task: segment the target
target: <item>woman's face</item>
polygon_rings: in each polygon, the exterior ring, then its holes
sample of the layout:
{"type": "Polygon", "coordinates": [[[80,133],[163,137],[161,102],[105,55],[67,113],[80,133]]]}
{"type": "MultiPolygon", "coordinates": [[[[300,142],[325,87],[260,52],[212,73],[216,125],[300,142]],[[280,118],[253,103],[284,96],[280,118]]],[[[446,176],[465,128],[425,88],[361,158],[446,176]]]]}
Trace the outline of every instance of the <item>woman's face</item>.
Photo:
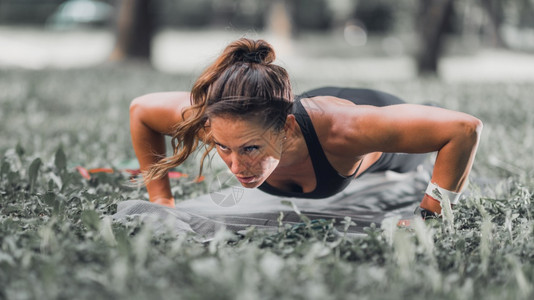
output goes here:
{"type": "Polygon", "coordinates": [[[217,152],[243,186],[247,188],[254,188],[260,186],[272,173],[280,161],[283,144],[284,131],[278,132],[272,129],[266,129],[256,122],[237,118],[227,117],[215,117],[210,119],[210,127],[213,139],[216,145],[217,152]]]}

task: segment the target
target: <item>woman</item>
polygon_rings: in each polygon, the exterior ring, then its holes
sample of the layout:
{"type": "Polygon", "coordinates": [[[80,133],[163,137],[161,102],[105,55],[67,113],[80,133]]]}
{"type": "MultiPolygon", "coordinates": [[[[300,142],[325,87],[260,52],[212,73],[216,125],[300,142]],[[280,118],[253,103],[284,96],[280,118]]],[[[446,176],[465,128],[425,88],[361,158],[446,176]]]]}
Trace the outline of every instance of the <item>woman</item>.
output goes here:
{"type": "Polygon", "coordinates": [[[215,62],[204,71],[195,83],[191,92],[174,92],[149,94],[135,99],[130,106],[130,122],[133,146],[145,178],[150,201],[172,207],[174,203],[167,175],[168,170],[184,162],[202,143],[206,148],[202,161],[210,150],[215,148],[230,170],[244,187],[261,189],[275,195],[311,198],[324,198],[343,190],[350,181],[366,172],[387,170],[408,171],[421,161],[421,153],[438,152],[431,180],[420,205],[423,217],[441,212],[441,201],[446,198],[455,203],[472,167],[482,127],[481,121],[470,115],[435,107],[407,104],[392,95],[370,90],[329,88],[316,89],[294,100],[287,71],[274,63],[275,54],[270,44],[262,40],[252,40],[243,38],[228,45],[215,62]],[[173,156],[165,157],[164,135],[172,135],[173,156]]]}

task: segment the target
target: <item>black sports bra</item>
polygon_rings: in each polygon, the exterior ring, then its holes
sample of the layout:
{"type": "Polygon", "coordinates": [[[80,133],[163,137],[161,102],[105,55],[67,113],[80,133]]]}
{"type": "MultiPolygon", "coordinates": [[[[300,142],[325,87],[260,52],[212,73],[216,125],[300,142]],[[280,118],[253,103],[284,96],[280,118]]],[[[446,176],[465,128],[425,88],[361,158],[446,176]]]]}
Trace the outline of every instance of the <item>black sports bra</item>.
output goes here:
{"type": "Polygon", "coordinates": [[[361,165],[361,163],[353,174],[349,176],[340,175],[330,164],[323,150],[313,126],[312,122],[309,116],[301,102],[300,99],[296,99],[293,108],[293,113],[297,122],[300,127],[306,143],[312,163],[316,179],[316,187],[313,191],[305,193],[301,192],[291,192],[278,189],[265,182],[257,188],[267,193],[274,195],[288,197],[311,198],[317,199],[324,198],[334,195],[346,188],[353,179],[361,165]]]}

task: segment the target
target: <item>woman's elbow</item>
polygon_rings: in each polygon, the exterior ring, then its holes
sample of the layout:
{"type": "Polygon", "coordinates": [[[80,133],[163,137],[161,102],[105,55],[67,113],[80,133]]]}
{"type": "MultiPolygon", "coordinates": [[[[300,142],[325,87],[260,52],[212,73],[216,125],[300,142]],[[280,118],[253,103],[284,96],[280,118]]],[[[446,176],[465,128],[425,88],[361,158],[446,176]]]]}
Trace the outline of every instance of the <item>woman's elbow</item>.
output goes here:
{"type": "Polygon", "coordinates": [[[471,116],[465,120],[462,121],[462,132],[465,134],[461,135],[467,140],[465,141],[470,141],[474,144],[478,144],[482,131],[483,127],[483,122],[479,119],[475,117],[471,116]]]}
{"type": "Polygon", "coordinates": [[[479,137],[482,132],[483,128],[483,123],[480,119],[476,118],[473,118],[476,120],[474,121],[475,125],[477,134],[479,137]]]}
{"type": "Polygon", "coordinates": [[[130,117],[136,114],[140,111],[142,110],[143,104],[143,96],[139,97],[134,98],[130,103],[129,110],[130,117]]]}

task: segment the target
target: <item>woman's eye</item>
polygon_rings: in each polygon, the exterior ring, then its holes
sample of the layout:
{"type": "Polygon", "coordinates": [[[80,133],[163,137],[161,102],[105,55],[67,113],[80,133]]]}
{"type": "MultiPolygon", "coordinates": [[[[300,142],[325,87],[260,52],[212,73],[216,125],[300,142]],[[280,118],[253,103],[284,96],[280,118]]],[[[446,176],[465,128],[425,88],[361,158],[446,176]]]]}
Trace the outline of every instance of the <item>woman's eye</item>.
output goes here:
{"type": "Polygon", "coordinates": [[[250,153],[254,151],[259,149],[259,147],[257,146],[248,146],[243,148],[244,153],[250,153]]]}
{"type": "Polygon", "coordinates": [[[228,150],[229,149],[225,146],[220,144],[216,144],[220,149],[224,151],[228,150]]]}

